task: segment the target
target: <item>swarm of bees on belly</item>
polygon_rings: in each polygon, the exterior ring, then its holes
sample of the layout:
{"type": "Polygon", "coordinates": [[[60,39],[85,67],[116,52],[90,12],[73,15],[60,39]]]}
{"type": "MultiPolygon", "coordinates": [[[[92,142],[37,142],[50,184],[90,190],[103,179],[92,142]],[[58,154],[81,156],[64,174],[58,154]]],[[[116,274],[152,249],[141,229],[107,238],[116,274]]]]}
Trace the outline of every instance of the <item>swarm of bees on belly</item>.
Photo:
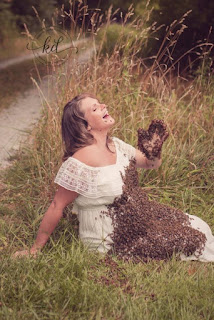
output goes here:
{"type": "Polygon", "coordinates": [[[126,261],[132,260],[134,262],[142,261],[147,262],[152,259],[161,260],[165,260],[170,258],[175,254],[177,257],[181,252],[188,256],[194,254],[200,255],[204,247],[206,236],[201,232],[191,227],[189,217],[179,209],[174,208],[167,205],[150,200],[145,191],[139,186],[138,175],[135,165],[135,159],[131,159],[129,165],[125,169],[125,174],[121,175],[124,183],[123,188],[123,192],[121,196],[116,198],[113,203],[107,206],[108,210],[106,214],[112,218],[112,222],[114,229],[111,235],[113,242],[112,247],[107,254],[114,254],[126,261]]]}

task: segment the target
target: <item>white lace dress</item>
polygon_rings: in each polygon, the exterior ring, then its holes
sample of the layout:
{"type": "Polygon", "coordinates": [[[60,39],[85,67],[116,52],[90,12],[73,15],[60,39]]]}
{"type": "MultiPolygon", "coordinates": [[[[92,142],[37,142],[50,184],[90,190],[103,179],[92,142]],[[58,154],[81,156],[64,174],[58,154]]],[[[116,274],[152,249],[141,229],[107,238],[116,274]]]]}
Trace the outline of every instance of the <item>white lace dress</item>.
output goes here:
{"type": "MultiPolygon", "coordinates": [[[[74,201],[73,212],[78,213],[79,225],[79,237],[88,248],[94,250],[104,253],[108,251],[111,247],[112,240],[110,234],[113,230],[111,218],[102,213],[102,211],[107,211],[106,205],[110,204],[114,201],[115,197],[120,196],[122,192],[123,181],[121,175],[125,173],[125,169],[129,164],[129,160],[135,156],[135,148],[132,146],[113,136],[117,156],[116,163],[112,165],[101,167],[91,167],[70,156],[61,166],[54,181],[54,182],[66,189],[77,192],[79,194],[74,201]]],[[[181,260],[188,260],[214,261],[214,238],[208,225],[202,220],[195,216],[189,215],[192,227],[206,233],[207,241],[203,252],[200,256],[194,255],[187,257],[181,253],[181,260]]]]}

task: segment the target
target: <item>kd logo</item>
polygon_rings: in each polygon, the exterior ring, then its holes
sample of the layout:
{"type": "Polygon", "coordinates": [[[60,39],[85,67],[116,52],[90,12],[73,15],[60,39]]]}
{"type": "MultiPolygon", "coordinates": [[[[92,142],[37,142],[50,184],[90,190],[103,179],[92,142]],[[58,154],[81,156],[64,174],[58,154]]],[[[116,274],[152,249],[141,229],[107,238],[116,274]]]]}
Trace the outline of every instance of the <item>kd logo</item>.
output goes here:
{"type": "Polygon", "coordinates": [[[61,29],[57,27],[54,27],[43,30],[39,33],[36,36],[32,41],[32,42],[27,44],[27,49],[32,50],[36,59],[40,61],[41,63],[46,64],[54,62],[55,64],[59,65],[65,62],[70,56],[73,50],[78,52],[78,48],[73,46],[72,41],[68,32],[61,29]]]}
{"type": "Polygon", "coordinates": [[[42,52],[47,54],[52,53],[58,53],[58,47],[61,42],[63,42],[63,36],[60,36],[58,39],[58,40],[53,39],[54,44],[50,46],[51,40],[52,40],[51,36],[48,36],[45,40],[42,52]]]}

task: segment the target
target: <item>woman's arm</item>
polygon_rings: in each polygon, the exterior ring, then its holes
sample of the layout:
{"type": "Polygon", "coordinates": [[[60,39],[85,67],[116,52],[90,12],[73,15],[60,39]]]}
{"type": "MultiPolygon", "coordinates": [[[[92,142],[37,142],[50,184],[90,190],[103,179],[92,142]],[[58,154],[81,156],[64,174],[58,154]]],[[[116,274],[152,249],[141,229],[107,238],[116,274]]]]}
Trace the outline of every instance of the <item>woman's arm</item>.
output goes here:
{"type": "Polygon", "coordinates": [[[137,149],[136,148],[136,153],[135,157],[136,161],[136,167],[138,168],[151,169],[155,169],[159,168],[162,162],[162,159],[156,158],[154,160],[150,160],[146,158],[146,157],[142,152],[137,149]]]}
{"type": "Polygon", "coordinates": [[[32,254],[34,255],[40,250],[41,250],[58,224],[63,214],[63,209],[70,203],[74,201],[74,200],[78,195],[79,194],[73,191],[70,191],[60,186],[55,195],[53,200],[45,214],[39,228],[35,242],[30,250],[26,250],[18,251],[14,254],[14,257],[32,254]]]}

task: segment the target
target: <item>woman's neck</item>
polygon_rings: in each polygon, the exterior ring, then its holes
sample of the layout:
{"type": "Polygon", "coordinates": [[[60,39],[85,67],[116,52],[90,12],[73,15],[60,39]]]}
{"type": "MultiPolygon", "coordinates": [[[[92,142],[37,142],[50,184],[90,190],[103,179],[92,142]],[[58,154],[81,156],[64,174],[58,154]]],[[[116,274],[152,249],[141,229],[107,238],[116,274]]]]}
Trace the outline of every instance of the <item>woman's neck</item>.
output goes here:
{"type": "Polygon", "coordinates": [[[105,149],[106,147],[107,136],[107,132],[102,132],[96,133],[98,132],[93,132],[93,129],[91,132],[95,139],[95,142],[96,146],[102,149],[105,149]]]}

